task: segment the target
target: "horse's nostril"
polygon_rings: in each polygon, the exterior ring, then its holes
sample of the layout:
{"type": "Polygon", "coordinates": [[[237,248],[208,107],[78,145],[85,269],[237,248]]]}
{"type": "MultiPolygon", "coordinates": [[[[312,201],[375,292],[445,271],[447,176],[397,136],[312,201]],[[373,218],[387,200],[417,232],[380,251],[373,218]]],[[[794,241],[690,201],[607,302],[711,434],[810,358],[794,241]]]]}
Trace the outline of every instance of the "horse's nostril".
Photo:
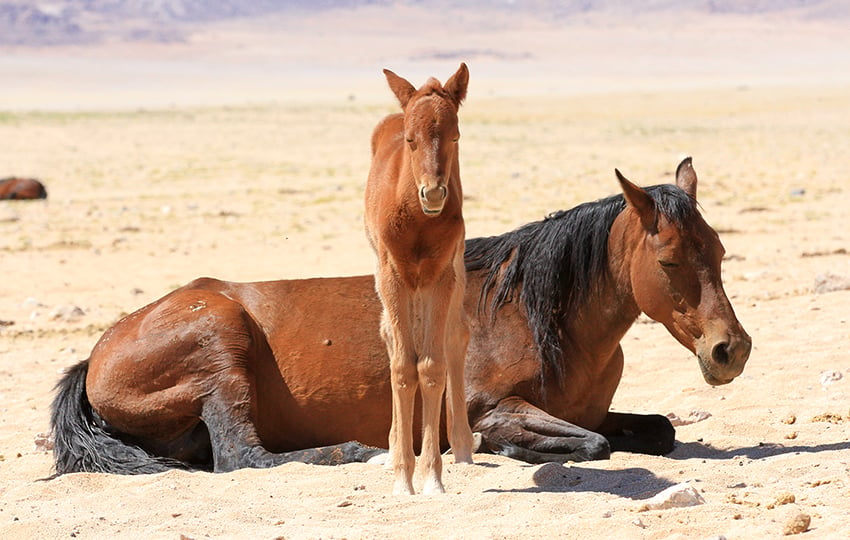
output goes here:
{"type": "Polygon", "coordinates": [[[725,342],[720,342],[713,347],[712,352],[712,357],[714,361],[718,364],[724,365],[729,363],[729,359],[728,344],[725,342]]]}
{"type": "Polygon", "coordinates": [[[423,186],[421,186],[419,195],[421,200],[427,200],[426,193],[426,188],[423,184],[423,186]]]}

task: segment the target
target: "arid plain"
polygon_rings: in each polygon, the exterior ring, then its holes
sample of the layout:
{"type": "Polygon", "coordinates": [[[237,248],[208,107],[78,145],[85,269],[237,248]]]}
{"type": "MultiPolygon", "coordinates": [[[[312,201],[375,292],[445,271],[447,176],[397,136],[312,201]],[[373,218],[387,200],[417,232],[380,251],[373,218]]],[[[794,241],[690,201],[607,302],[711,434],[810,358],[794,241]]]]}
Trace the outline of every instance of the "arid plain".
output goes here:
{"type": "MultiPolygon", "coordinates": [[[[850,46],[832,24],[795,23],[775,32],[746,20],[730,19],[694,27],[695,36],[672,24],[679,49],[625,27],[591,21],[567,31],[523,26],[509,37],[538,56],[493,58],[483,33],[449,57],[381,54],[393,36],[353,42],[343,49],[318,44],[298,58],[274,56],[299,35],[248,39],[239,27],[220,28],[184,46],[116,46],[111,52],[12,50],[0,66],[18,78],[0,93],[0,175],[37,175],[47,185],[48,200],[0,204],[0,249],[4,274],[0,287],[0,532],[3,538],[390,538],[394,537],[455,538],[777,538],[798,513],[812,520],[805,538],[846,538],[850,527],[850,208],[846,161],[850,139],[850,46]],[[615,410],[671,414],[682,419],[674,452],[664,458],[617,453],[609,461],[535,466],[480,453],[474,466],[456,466],[446,457],[446,496],[392,497],[390,473],[377,465],[355,464],[331,468],[297,464],[225,474],[173,472],[139,478],[77,473],[50,480],[53,456],[43,448],[53,387],[64,369],[86,356],[102,332],[117,319],[200,275],[243,281],[369,273],[375,265],[363,231],[362,193],[369,164],[369,136],[376,121],[397,107],[379,70],[387,66],[421,84],[429,74],[445,79],[464,59],[472,71],[469,96],[461,111],[461,162],[468,236],[500,234],[554,211],[616,193],[615,166],[639,185],[669,182],[680,158],[693,155],[702,211],[725,243],[724,286],[755,345],[744,374],[727,387],[705,385],[694,358],[660,326],[642,317],[625,338],[626,373],[614,401],[615,410]],[[641,511],[643,500],[686,481],[706,500],[696,507],[641,511]],[[215,64],[216,52],[242,42],[239,59],[221,54],[221,70],[200,70],[193,80],[180,67],[215,64]],[[560,62],[542,39],[551,33],[566,52],[574,41],[582,52],[560,62]],[[329,61],[342,50],[352,54],[351,63],[329,61]],[[656,71],[645,75],[630,58],[638,59],[656,71]],[[149,85],[124,85],[124,75],[149,85]],[[702,52],[698,62],[689,61],[690,50],[702,52]],[[276,61],[286,69],[267,74],[276,61]]],[[[505,49],[502,34],[490,29],[489,40],[505,49]]],[[[309,43],[309,20],[300,38],[309,43]]]]}

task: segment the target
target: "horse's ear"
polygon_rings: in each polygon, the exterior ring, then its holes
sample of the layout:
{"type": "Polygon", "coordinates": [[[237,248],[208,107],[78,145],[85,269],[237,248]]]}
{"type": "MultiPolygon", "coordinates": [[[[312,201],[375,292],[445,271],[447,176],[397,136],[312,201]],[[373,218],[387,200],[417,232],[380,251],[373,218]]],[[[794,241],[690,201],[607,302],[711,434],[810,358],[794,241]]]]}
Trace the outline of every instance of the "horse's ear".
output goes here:
{"type": "Polygon", "coordinates": [[[450,77],[444,86],[444,88],[449,94],[455,102],[458,107],[466,97],[469,78],[469,72],[465,63],[461,63],[455,74],[450,77]]]}
{"type": "Polygon", "coordinates": [[[651,231],[655,230],[657,226],[657,215],[655,202],[644,190],[627,179],[622,175],[618,169],[615,169],[615,173],[623,191],[626,202],[636,210],[645,229],[651,231]]]}
{"type": "Polygon", "coordinates": [[[676,185],[686,192],[692,199],[696,200],[697,196],[697,177],[692,165],[692,157],[686,157],[678,166],[676,172],[676,185]]]}
{"type": "Polygon", "coordinates": [[[397,75],[393,72],[385,68],[383,72],[385,75],[390,88],[398,99],[403,109],[405,108],[410,99],[416,91],[415,87],[405,79],[397,75]]]}

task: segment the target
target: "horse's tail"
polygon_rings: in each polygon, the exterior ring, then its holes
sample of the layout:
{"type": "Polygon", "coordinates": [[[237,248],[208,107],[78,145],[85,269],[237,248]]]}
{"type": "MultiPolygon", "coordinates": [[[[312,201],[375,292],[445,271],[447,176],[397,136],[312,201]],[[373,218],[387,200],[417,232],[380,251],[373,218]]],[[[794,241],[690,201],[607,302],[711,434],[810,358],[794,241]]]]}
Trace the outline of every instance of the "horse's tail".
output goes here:
{"type": "Polygon", "coordinates": [[[173,468],[190,469],[187,464],[174,460],[150,455],[141,448],[123,441],[106,430],[101,419],[96,415],[87,398],[85,384],[90,360],[85,360],[68,369],[57,385],[51,413],[51,427],[54,440],[54,456],[56,475],[75,472],[100,472],[118,474],[141,474],[162,472],[173,468]]]}

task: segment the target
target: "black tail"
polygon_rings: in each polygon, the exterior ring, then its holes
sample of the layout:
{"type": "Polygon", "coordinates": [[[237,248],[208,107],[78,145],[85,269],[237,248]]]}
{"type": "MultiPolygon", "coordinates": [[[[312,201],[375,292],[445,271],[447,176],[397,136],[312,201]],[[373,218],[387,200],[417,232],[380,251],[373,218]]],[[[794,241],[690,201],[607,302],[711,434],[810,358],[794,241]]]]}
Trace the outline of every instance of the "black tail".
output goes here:
{"type": "Polygon", "coordinates": [[[152,456],[140,447],[125,442],[109,433],[99,422],[87,398],[85,384],[89,360],[85,360],[68,369],[56,387],[56,395],[52,403],[51,426],[54,439],[54,454],[56,475],[75,472],[100,472],[116,474],[142,474],[162,472],[173,468],[190,469],[187,464],[171,459],[152,456]]]}

